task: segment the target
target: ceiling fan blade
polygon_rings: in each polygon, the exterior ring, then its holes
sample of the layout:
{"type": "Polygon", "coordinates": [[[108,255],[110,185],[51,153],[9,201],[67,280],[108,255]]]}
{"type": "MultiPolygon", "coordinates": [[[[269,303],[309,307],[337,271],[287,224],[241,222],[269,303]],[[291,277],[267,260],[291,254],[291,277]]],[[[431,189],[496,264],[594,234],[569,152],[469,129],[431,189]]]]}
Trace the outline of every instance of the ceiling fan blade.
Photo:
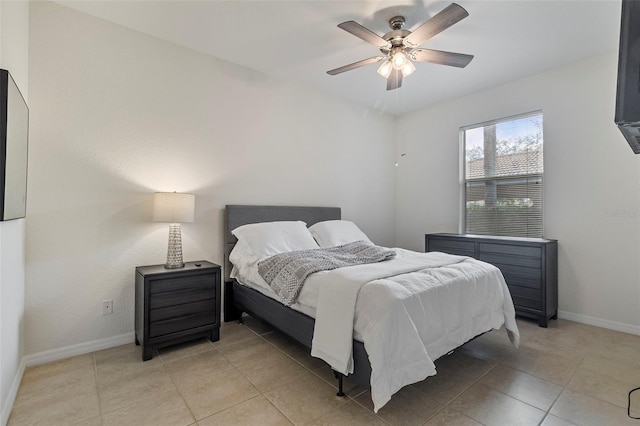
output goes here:
{"type": "Polygon", "coordinates": [[[403,74],[402,74],[401,70],[395,70],[394,68],[387,79],[387,87],[386,89],[387,91],[396,89],[401,87],[403,78],[403,74]]]}
{"type": "Polygon", "coordinates": [[[403,43],[408,47],[414,48],[463,19],[469,15],[465,9],[455,3],[454,2],[432,17],[420,26],[409,35],[403,39],[403,43]]]}
{"type": "Polygon", "coordinates": [[[373,57],[359,61],[334,69],[327,71],[327,74],[331,75],[335,75],[364,66],[381,61],[386,58],[383,56],[379,56],[377,57],[373,57]]]}
{"type": "Polygon", "coordinates": [[[390,43],[386,40],[381,37],[363,26],[354,21],[347,21],[338,25],[338,27],[373,45],[379,49],[386,48],[390,48],[390,43]]]}
{"type": "Polygon", "coordinates": [[[417,61],[426,62],[464,68],[470,63],[474,56],[470,55],[450,52],[428,49],[416,49],[409,54],[410,58],[417,61]]]}

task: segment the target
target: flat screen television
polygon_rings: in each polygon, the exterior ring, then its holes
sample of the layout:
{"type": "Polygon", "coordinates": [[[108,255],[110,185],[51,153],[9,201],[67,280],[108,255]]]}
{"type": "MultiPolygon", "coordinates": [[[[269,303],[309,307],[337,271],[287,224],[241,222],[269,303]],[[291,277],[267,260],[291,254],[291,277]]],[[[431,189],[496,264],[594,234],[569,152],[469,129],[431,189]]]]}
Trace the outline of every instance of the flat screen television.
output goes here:
{"type": "Polygon", "coordinates": [[[27,104],[8,70],[0,69],[0,220],[4,221],[22,218],[26,216],[27,170],[28,138],[28,122],[29,114],[27,104]]]}
{"type": "Polygon", "coordinates": [[[632,149],[636,154],[640,154],[640,0],[622,0],[622,10],[620,36],[617,90],[615,121],[632,149]]]}

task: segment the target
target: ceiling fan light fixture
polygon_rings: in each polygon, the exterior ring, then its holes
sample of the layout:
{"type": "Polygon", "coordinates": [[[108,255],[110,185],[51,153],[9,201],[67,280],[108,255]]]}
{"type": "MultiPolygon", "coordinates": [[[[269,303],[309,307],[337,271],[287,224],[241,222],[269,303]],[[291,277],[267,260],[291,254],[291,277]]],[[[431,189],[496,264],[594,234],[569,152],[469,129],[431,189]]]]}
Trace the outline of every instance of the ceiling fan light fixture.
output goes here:
{"type": "Polygon", "coordinates": [[[385,79],[388,78],[393,68],[393,66],[391,60],[386,60],[377,70],[378,74],[385,78],[385,79]]]}
{"type": "Polygon", "coordinates": [[[405,65],[409,61],[404,53],[400,51],[393,53],[391,59],[393,66],[394,69],[398,70],[402,70],[405,65]]]}
{"type": "Polygon", "coordinates": [[[416,69],[416,68],[412,62],[408,60],[402,68],[402,72],[404,77],[406,77],[412,74],[416,69]]]}

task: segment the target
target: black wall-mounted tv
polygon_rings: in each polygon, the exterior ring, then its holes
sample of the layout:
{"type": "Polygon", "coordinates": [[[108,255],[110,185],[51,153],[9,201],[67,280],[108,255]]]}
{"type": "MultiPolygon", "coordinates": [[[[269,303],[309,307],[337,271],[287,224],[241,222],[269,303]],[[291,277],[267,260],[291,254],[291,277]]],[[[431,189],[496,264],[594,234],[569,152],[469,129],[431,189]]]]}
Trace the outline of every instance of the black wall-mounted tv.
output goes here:
{"type": "Polygon", "coordinates": [[[28,122],[29,114],[27,105],[15,82],[7,70],[0,69],[0,220],[4,221],[9,220],[23,218],[26,214],[27,174],[28,140],[28,122]]]}
{"type": "Polygon", "coordinates": [[[622,11],[620,35],[617,92],[615,121],[631,147],[636,154],[640,154],[640,0],[622,0],[622,11]]]}

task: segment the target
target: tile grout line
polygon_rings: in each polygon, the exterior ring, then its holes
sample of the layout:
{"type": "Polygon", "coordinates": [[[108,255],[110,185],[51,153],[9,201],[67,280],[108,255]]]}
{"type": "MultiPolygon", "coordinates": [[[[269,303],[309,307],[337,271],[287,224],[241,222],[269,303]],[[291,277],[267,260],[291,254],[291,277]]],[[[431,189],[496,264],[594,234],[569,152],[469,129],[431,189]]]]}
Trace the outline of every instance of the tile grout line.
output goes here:
{"type": "MultiPolygon", "coordinates": [[[[553,406],[560,396],[564,391],[566,387],[576,373],[578,368],[577,368],[568,380],[566,385],[562,385],[562,390],[558,394],[547,410],[544,409],[545,413],[538,426],[542,425],[548,416],[553,406]]],[[[514,399],[538,410],[543,411],[543,410],[527,402],[503,392],[490,386],[485,385],[494,391],[506,396],[514,399]]],[[[549,381],[542,378],[525,370],[521,370],[511,366],[505,365],[505,367],[511,368],[522,373],[527,374],[540,380],[549,381]]],[[[481,376],[474,384],[479,383],[482,377],[483,377],[504,361],[504,357],[490,370],[481,376]]]]}
{"type": "MultiPolygon", "coordinates": [[[[492,371],[499,365],[503,362],[504,358],[503,356],[501,359],[497,361],[495,365],[488,369],[485,373],[480,375],[472,384],[467,387],[462,391],[456,395],[436,413],[427,420],[427,422],[433,418],[447,407],[450,407],[451,403],[458,399],[461,395],[467,391],[473,386],[480,383],[480,380],[492,371]]],[[[459,412],[459,411],[451,408],[462,415],[475,421],[484,426],[485,424],[478,420],[464,413],[459,412]]]]}
{"type": "MultiPolygon", "coordinates": [[[[129,408],[141,402],[148,400],[152,398],[156,395],[160,393],[169,393],[169,391],[160,391],[157,393],[153,394],[149,396],[146,396],[133,402],[128,402],[123,405],[119,406],[108,411],[102,412],[102,416],[113,413],[126,408],[129,408]]],[[[160,364],[163,368],[164,370],[164,366],[161,362],[160,364]]]]}
{"type": "MultiPolygon", "coordinates": [[[[254,383],[239,370],[227,357],[224,353],[219,351],[222,357],[231,365],[233,369],[252,385],[256,390],[260,394],[241,402],[239,402],[216,413],[214,413],[206,417],[210,417],[217,414],[234,407],[245,402],[261,396],[272,406],[280,413],[293,425],[296,425],[289,417],[276,406],[272,402],[261,390],[256,387],[254,383]]],[[[258,337],[267,343],[271,344],[259,334],[257,333],[249,327],[241,323],[240,325],[254,333],[258,337]]],[[[231,343],[232,344],[238,343],[251,338],[252,337],[247,337],[249,338],[239,340],[239,341],[231,343]]],[[[215,348],[215,343],[209,341],[211,345],[215,348]]],[[[265,334],[269,334],[272,332],[267,332],[265,334]]],[[[268,390],[270,391],[277,388],[275,388],[268,390]]],[[[280,349],[276,347],[275,349],[280,349]]]]}
{"type": "Polygon", "coordinates": [[[102,404],[100,396],[98,377],[97,364],[96,356],[95,355],[96,351],[95,351],[91,353],[93,363],[94,377],[96,385],[96,394],[98,402],[98,409],[100,420],[100,425],[104,424],[103,418],[102,415],[102,404]]]}
{"type": "MultiPolygon", "coordinates": [[[[239,375],[240,374],[254,386],[259,393],[261,397],[262,397],[273,407],[288,421],[293,425],[296,424],[283,412],[266,396],[264,392],[263,392],[254,385],[242,372],[238,371],[239,375]]],[[[274,346],[260,335],[253,330],[249,327],[242,324],[245,327],[256,334],[258,337],[275,348],[275,349],[279,350],[280,349],[274,346]]],[[[222,356],[233,366],[223,353],[222,352],[222,356]]],[[[269,334],[273,332],[271,331],[263,334],[269,334]]],[[[269,390],[270,391],[278,388],[274,388],[269,390]]]]}
{"type": "MultiPolygon", "coordinates": [[[[575,370],[565,384],[561,385],[555,384],[562,387],[562,389],[552,403],[545,413],[545,416],[540,424],[542,424],[550,414],[550,412],[557,401],[565,391],[570,391],[596,400],[617,408],[625,409],[625,408],[597,396],[592,395],[576,390],[571,389],[569,386],[572,380],[581,369],[580,365],[583,363],[587,355],[599,357],[615,362],[623,362],[613,358],[608,358],[597,353],[592,352],[587,349],[585,349],[582,355],[582,360],[578,364],[575,370]]],[[[527,371],[516,369],[519,371],[533,376],[539,379],[546,380],[527,371]]],[[[572,420],[557,416],[562,419],[571,422],[572,420]]],[[[589,370],[585,370],[597,374],[599,373],[589,370]]],[[[588,338],[590,336],[582,336],[588,338]]],[[[625,347],[631,347],[630,345],[625,347]]]]}
{"type": "MultiPolygon", "coordinates": [[[[580,365],[584,362],[585,356],[583,356],[582,359],[573,373],[566,383],[563,387],[562,391],[558,393],[558,395],[550,406],[545,415],[545,416],[540,424],[542,424],[550,414],[551,411],[558,400],[567,389],[573,378],[577,373],[580,368],[580,365]]],[[[563,419],[573,423],[574,422],[568,419],[567,419],[563,419]]],[[[562,417],[557,416],[561,419],[562,417]]]]}
{"type": "MultiPolygon", "coordinates": [[[[263,337],[254,330],[251,330],[259,337],[264,341],[282,354],[296,363],[302,367],[306,372],[311,374],[333,388],[333,386],[326,380],[322,377],[317,374],[311,369],[300,362],[294,358],[282,349],[278,347],[274,344],[263,337]]],[[[286,414],[279,410],[263,392],[258,389],[258,390],[264,398],[280,412],[293,424],[295,424],[286,414]]],[[[334,408],[339,408],[354,400],[350,397],[346,396],[342,402],[334,408]]],[[[312,420],[312,422],[319,419],[328,414],[331,411],[327,411],[321,415],[317,418],[312,420]]],[[[281,388],[287,385],[288,383],[270,389],[266,392],[281,388]]],[[[263,334],[265,335],[271,334],[275,331],[272,330],[263,334]]],[[[250,329],[247,325],[246,327],[250,329]]]]}
{"type": "MultiPolygon", "coordinates": [[[[276,346],[276,345],[259,335],[263,340],[284,355],[299,365],[308,373],[313,375],[325,383],[331,385],[323,378],[318,375],[312,370],[291,356],[282,349],[276,346]]],[[[295,425],[295,422],[291,419],[284,413],[275,406],[269,398],[261,392],[265,399],[287,418],[291,423],[295,425]]],[[[341,407],[346,404],[350,402],[349,398],[345,398],[345,401],[336,407],[337,408],[341,407]]],[[[329,414],[329,410],[321,415],[317,418],[312,420],[312,422],[317,420],[328,414],[329,414]]],[[[288,384],[286,383],[282,385],[268,390],[267,392],[284,387],[288,384]]],[[[270,334],[274,332],[272,331],[264,334],[270,334]]]]}
{"type": "MultiPolygon", "coordinates": [[[[572,380],[580,369],[580,366],[588,354],[600,356],[586,350],[585,350],[582,356],[582,359],[565,384],[561,385],[551,382],[528,371],[518,369],[514,367],[510,367],[522,373],[530,375],[535,378],[549,382],[561,387],[561,390],[550,405],[548,409],[544,410],[545,414],[538,425],[538,426],[542,425],[549,416],[551,411],[558,400],[566,390],[572,391],[580,394],[617,407],[616,405],[597,397],[586,394],[570,389],[569,386],[572,380]]],[[[520,399],[505,393],[497,389],[491,389],[495,391],[503,394],[542,411],[541,409],[520,399]]],[[[559,418],[569,422],[573,422],[573,420],[557,416],[559,418]]]]}
{"type": "MultiPolygon", "coordinates": [[[[566,384],[564,385],[562,390],[554,400],[547,411],[540,425],[544,422],[549,415],[551,415],[550,412],[553,408],[562,395],[564,394],[566,390],[572,390],[568,388],[568,387],[571,382],[573,378],[577,373],[580,368],[580,366],[584,360],[584,356],[580,363],[569,379],[568,379],[566,384]]],[[[557,417],[567,421],[573,423],[573,420],[562,418],[564,417],[557,416],[557,417]]],[[[594,397],[594,399],[602,400],[594,397]]],[[[583,394],[583,395],[590,396],[590,395],[583,394]]],[[[582,394],[581,392],[575,392],[582,394]]],[[[602,402],[607,402],[606,400],[602,402]]]]}
{"type": "MultiPolygon", "coordinates": [[[[196,422],[197,423],[201,420],[212,416],[234,407],[252,399],[259,395],[256,395],[243,401],[238,402],[230,406],[209,415],[200,419],[197,418],[191,407],[186,400],[175,383],[171,374],[167,370],[167,373],[169,376],[176,389],[184,401],[196,422]]],[[[215,350],[228,362],[231,367],[216,374],[221,374],[233,370],[238,374],[248,381],[251,385],[260,395],[262,394],[248,378],[233,364],[228,360],[224,353],[219,351],[215,346],[215,343],[210,341],[209,339],[205,339],[214,350],[215,350]]],[[[183,360],[199,354],[201,353],[198,353],[174,360],[174,361],[183,360]]],[[[237,342],[233,342],[232,344],[240,342],[248,339],[242,339],[237,342]]],[[[163,366],[166,370],[166,367],[163,362],[163,366]]]]}
{"type": "MultiPolygon", "coordinates": [[[[175,389],[178,394],[187,408],[192,417],[194,421],[189,423],[188,425],[198,424],[198,420],[190,405],[188,403],[186,399],[175,382],[173,377],[168,369],[166,364],[164,360],[158,352],[159,357],[163,367],[163,369],[169,378],[175,389]]],[[[189,358],[185,357],[183,358],[189,358]]]]}
{"type": "MultiPolygon", "coordinates": [[[[486,372],[482,374],[466,388],[454,396],[450,401],[445,404],[431,416],[426,420],[424,424],[428,423],[432,419],[436,417],[439,413],[443,411],[450,406],[452,402],[453,402],[472,387],[473,385],[478,384],[484,384],[479,382],[487,375],[497,367],[502,364],[506,357],[506,355],[502,355],[496,362],[493,366],[489,368],[486,372]]],[[[484,426],[485,424],[476,419],[471,417],[468,415],[452,408],[453,410],[466,417],[484,426]]],[[[524,401],[521,401],[509,395],[503,394],[509,397],[517,400],[524,403],[524,401]]],[[[487,361],[492,361],[491,359],[487,359],[480,357],[480,359],[487,361]]],[[[423,392],[415,387],[416,391],[423,392]]],[[[517,349],[513,349],[509,352],[515,351],[517,349]]],[[[491,388],[493,390],[502,393],[495,389],[491,388]]]]}
{"type": "MultiPolygon", "coordinates": [[[[309,373],[321,380],[325,383],[332,387],[332,389],[338,390],[334,386],[334,385],[323,377],[316,373],[315,372],[316,369],[313,370],[294,358],[282,349],[278,347],[271,342],[259,336],[266,342],[287,357],[299,365],[309,373]]],[[[366,392],[366,389],[355,395],[358,396],[362,394],[362,393],[366,392]]],[[[349,402],[350,401],[346,401],[338,406],[339,407],[349,402]]],[[[346,395],[346,397],[353,400],[352,396],[346,395]]],[[[326,367],[331,367],[327,364],[325,363],[326,367]]],[[[317,368],[319,369],[325,366],[322,366],[317,368]]],[[[264,334],[269,334],[273,332],[271,332],[264,334]]]]}
{"type": "Polygon", "coordinates": [[[352,402],[353,402],[368,412],[372,414],[377,418],[382,421],[386,424],[391,426],[391,423],[390,423],[376,413],[372,411],[368,408],[366,407],[355,399],[358,396],[368,391],[367,389],[359,394],[355,397],[352,398],[352,402]]]}
{"type": "Polygon", "coordinates": [[[295,424],[292,419],[291,419],[270,400],[263,392],[261,392],[261,396],[273,407],[285,418],[293,425],[295,425],[295,424]]]}
{"type": "MultiPolygon", "coordinates": [[[[272,405],[270,400],[264,396],[263,392],[262,392],[230,361],[224,353],[220,351],[216,345],[208,339],[205,339],[209,346],[223,357],[229,364],[231,368],[219,372],[222,373],[233,370],[250,383],[259,394],[225,408],[200,419],[199,420],[180,391],[171,374],[167,371],[168,374],[177,391],[182,398],[192,415],[196,423],[200,421],[218,414],[258,397],[258,396],[262,396],[272,405]]],[[[184,360],[193,356],[195,356],[208,351],[203,351],[198,353],[183,357],[172,361],[184,360]]],[[[248,337],[229,344],[230,345],[243,342],[253,337],[248,337]]],[[[163,358],[160,357],[164,367],[166,370],[166,364],[163,358]]],[[[255,332],[248,327],[244,326],[246,328],[255,333],[255,332]]],[[[282,413],[289,421],[288,417],[282,413]]]]}

